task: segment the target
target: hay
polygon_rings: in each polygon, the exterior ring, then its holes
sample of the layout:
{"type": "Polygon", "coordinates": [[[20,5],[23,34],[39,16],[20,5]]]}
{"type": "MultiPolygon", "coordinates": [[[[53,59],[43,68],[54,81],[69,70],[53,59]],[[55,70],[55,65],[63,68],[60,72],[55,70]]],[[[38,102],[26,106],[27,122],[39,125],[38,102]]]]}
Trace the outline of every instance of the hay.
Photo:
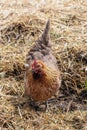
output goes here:
{"type": "MultiPolygon", "coordinates": [[[[73,130],[78,129],[86,130],[87,110],[87,32],[87,21],[86,2],[80,2],[71,0],[63,3],[64,4],[56,5],[57,4],[46,2],[50,4],[47,4],[43,9],[43,6],[38,7],[38,11],[37,9],[35,14],[33,11],[33,13],[21,15],[15,18],[15,14],[12,16],[14,18],[12,22],[10,22],[10,15],[7,19],[3,19],[3,26],[1,23],[0,45],[0,67],[1,65],[0,72],[0,125],[1,129],[12,129],[10,130],[17,129],[37,129],[45,130],[56,129],[69,129],[73,130]],[[49,103],[50,109],[49,107],[48,113],[39,112],[35,112],[32,108],[29,107],[27,98],[23,97],[24,91],[24,73],[25,69],[24,67],[26,55],[30,48],[34,43],[43,30],[46,22],[49,17],[51,21],[51,30],[52,48],[58,62],[58,66],[61,71],[62,75],[62,84],[60,92],[63,97],[51,103],[49,103]],[[72,112],[68,112],[69,108],[72,112]],[[69,107],[71,103],[72,107],[70,108],[69,107]],[[74,124],[76,120],[77,124],[74,124]],[[73,102],[70,101],[73,100],[73,102]],[[64,112],[67,111],[67,113],[64,112]]],[[[31,10],[35,9],[31,4],[28,6],[32,6],[31,10]]]]}

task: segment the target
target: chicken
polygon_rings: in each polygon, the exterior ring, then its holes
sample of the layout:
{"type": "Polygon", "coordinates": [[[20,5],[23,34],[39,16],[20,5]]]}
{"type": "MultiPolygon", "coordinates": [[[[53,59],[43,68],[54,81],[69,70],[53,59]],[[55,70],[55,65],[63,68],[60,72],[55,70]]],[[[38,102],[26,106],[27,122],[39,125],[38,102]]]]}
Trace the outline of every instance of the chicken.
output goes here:
{"type": "Polygon", "coordinates": [[[61,75],[59,70],[57,66],[57,61],[55,57],[52,52],[51,47],[50,37],[49,33],[50,27],[50,20],[48,20],[46,24],[46,26],[42,34],[31,48],[27,55],[26,62],[25,80],[25,94],[29,96],[34,102],[39,103],[45,102],[57,93],[61,85],[61,75]]]}

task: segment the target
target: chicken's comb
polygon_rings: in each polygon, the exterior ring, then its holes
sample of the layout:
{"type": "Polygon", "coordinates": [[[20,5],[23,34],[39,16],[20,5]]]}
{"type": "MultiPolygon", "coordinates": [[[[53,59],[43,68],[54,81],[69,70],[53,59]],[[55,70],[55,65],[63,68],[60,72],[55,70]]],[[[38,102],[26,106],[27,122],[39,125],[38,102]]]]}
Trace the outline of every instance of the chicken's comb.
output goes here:
{"type": "Polygon", "coordinates": [[[34,66],[37,62],[37,61],[35,58],[34,62],[34,66]]]}
{"type": "Polygon", "coordinates": [[[33,68],[35,64],[36,66],[37,60],[35,58],[33,63],[32,66],[33,68]]]}

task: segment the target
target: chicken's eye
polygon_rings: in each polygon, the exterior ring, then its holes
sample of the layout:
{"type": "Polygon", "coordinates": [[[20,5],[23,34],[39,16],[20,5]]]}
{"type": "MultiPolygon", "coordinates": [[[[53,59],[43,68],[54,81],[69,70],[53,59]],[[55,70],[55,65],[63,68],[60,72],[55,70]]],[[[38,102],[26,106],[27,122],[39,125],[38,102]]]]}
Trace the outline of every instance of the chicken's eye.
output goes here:
{"type": "Polygon", "coordinates": [[[38,68],[42,66],[40,65],[39,63],[37,66],[38,68]]]}

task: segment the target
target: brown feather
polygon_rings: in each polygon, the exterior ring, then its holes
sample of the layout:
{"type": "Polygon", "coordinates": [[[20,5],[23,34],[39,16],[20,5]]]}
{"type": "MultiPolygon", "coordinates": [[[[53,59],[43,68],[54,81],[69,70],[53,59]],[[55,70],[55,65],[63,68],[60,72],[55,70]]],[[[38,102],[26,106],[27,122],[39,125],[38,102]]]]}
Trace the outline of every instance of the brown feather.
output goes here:
{"type": "Polygon", "coordinates": [[[43,68],[42,71],[43,71],[45,75],[37,80],[36,81],[33,77],[32,71],[31,73],[31,69],[30,67],[29,71],[26,72],[26,75],[28,75],[26,79],[27,84],[25,88],[27,93],[27,95],[28,95],[33,99],[36,101],[40,101],[39,102],[48,100],[50,98],[55,95],[55,94],[58,90],[60,88],[61,80],[60,74],[59,70],[58,72],[54,70],[51,69],[53,68],[49,68],[42,63],[43,62],[39,61],[42,65],[43,64],[43,68]]]}

